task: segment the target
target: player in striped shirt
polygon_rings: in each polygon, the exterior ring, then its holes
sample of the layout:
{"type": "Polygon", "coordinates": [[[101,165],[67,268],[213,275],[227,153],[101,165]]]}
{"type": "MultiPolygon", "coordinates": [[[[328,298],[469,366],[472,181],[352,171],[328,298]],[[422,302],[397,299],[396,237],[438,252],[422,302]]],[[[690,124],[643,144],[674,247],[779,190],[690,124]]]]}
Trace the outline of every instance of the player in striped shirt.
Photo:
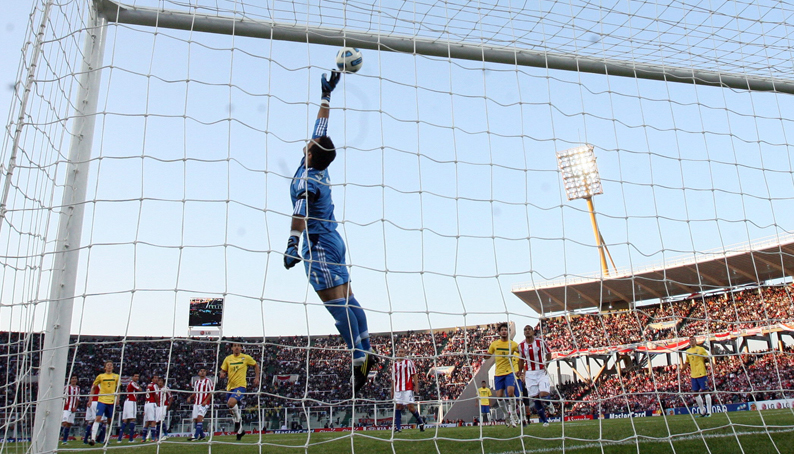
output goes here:
{"type": "Polygon", "coordinates": [[[140,376],[138,373],[134,373],[126,387],[126,401],[124,402],[122,414],[122,422],[118,437],[117,443],[121,443],[126,429],[128,433],[129,442],[132,442],[135,434],[135,425],[137,417],[137,403],[138,395],[141,391],[141,387],[138,383],[140,376]]]}
{"type": "Polygon", "coordinates": [[[215,386],[213,380],[207,377],[207,370],[203,368],[198,371],[198,378],[193,384],[194,394],[189,395],[188,403],[193,402],[192,418],[195,423],[195,434],[189,441],[203,440],[205,437],[203,430],[203,419],[211,405],[212,394],[215,386]]]}
{"type": "MultiPolygon", "coordinates": [[[[527,324],[524,328],[525,341],[519,343],[519,370],[524,371],[525,383],[524,391],[527,398],[526,403],[528,407],[528,400],[533,399],[535,408],[544,427],[548,427],[548,421],[542,400],[547,399],[550,393],[550,384],[546,369],[546,365],[551,358],[551,356],[543,341],[535,336],[535,329],[531,326],[527,324]]],[[[527,407],[527,416],[530,410],[527,407]]]]}
{"type": "Polygon", "coordinates": [[[377,360],[371,349],[366,315],[351,289],[348,269],[345,263],[346,245],[337,230],[328,168],[337,155],[333,141],[327,135],[331,93],[339,81],[340,73],[334,70],[329,80],[324,73],[321,80],[322,98],[311,140],[304,149],[304,156],[291,182],[290,193],[293,209],[290,235],[284,258],[285,268],[290,269],[303,259],[306,274],[316,293],[335,320],[336,328],[352,353],[354,395],[366,384],[369,372],[377,360]],[[299,249],[302,238],[302,256],[299,249]]]}
{"type": "MultiPolygon", "coordinates": [[[[85,434],[83,440],[83,444],[88,444],[91,437],[92,427],[93,423],[96,418],[96,413],[98,404],[99,386],[95,385],[92,385],[86,405],[85,418],[85,434]]],[[[103,430],[100,434],[100,439],[103,439],[103,430]]]]}
{"type": "Polygon", "coordinates": [[[170,420],[169,413],[170,407],[173,402],[173,396],[171,391],[167,385],[164,377],[159,377],[158,385],[159,389],[158,394],[157,423],[157,436],[160,441],[165,441],[168,437],[168,428],[170,424],[170,420]]]}
{"type": "Polygon", "coordinates": [[[75,421],[75,414],[79,401],[79,396],[80,390],[78,384],[78,378],[75,374],[70,377],[70,383],[65,387],[64,394],[64,406],[62,420],[62,427],[61,432],[63,445],[67,444],[71,427],[75,421]]]}
{"type": "Polygon", "coordinates": [[[407,358],[407,351],[405,347],[401,346],[398,351],[398,355],[392,366],[393,399],[395,403],[394,426],[394,432],[401,432],[401,426],[402,412],[403,408],[407,408],[410,413],[416,418],[420,431],[424,431],[425,424],[423,419],[418,412],[414,403],[414,392],[418,390],[418,376],[414,362],[407,358]]]}
{"type": "Polygon", "coordinates": [[[142,437],[142,442],[151,441],[152,439],[156,439],[156,427],[159,390],[159,377],[154,375],[151,382],[147,385],[145,397],[142,437]]]}

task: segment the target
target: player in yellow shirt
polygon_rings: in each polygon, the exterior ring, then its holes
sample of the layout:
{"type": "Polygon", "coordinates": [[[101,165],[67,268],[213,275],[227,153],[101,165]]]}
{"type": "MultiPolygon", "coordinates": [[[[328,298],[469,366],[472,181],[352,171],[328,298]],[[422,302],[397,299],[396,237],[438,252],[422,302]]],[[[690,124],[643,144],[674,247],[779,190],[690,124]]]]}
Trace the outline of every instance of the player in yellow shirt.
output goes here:
{"type": "Polygon", "coordinates": [[[486,381],[482,381],[481,386],[478,390],[478,395],[480,398],[480,405],[481,421],[486,423],[486,420],[490,420],[490,398],[492,395],[491,389],[487,386],[486,381]]]}
{"type": "Polygon", "coordinates": [[[91,437],[89,440],[89,445],[95,445],[98,433],[101,426],[103,415],[110,422],[113,415],[114,406],[118,401],[118,390],[121,382],[118,374],[113,373],[114,365],[112,361],[106,361],[104,365],[105,372],[98,375],[94,381],[93,385],[99,386],[99,394],[95,420],[93,424],[91,437]]]}
{"type": "Polygon", "coordinates": [[[515,409],[515,387],[516,383],[515,379],[515,375],[517,368],[516,364],[517,360],[515,355],[518,351],[518,343],[509,339],[509,329],[507,323],[500,323],[497,328],[500,339],[492,342],[489,347],[488,351],[489,355],[486,359],[490,358],[492,355],[496,357],[495,365],[496,367],[494,381],[494,387],[496,391],[497,403],[506,415],[505,424],[515,427],[519,424],[515,409]],[[504,399],[506,390],[508,399],[504,399]]]}
{"type": "Polygon", "coordinates": [[[699,408],[700,415],[704,417],[711,417],[712,398],[708,391],[710,391],[708,381],[708,373],[706,363],[709,362],[709,352],[701,346],[697,345],[696,337],[694,336],[689,338],[690,348],[686,350],[686,359],[690,369],[692,393],[696,393],[696,401],[699,408]],[[705,393],[705,408],[702,396],[705,393]]]}
{"type": "Polygon", "coordinates": [[[247,385],[247,381],[246,377],[249,366],[255,366],[255,375],[253,382],[255,386],[259,386],[260,367],[258,363],[249,355],[242,353],[242,344],[238,343],[232,343],[232,354],[226,357],[222,364],[219,376],[222,379],[228,376],[227,387],[227,405],[230,410],[235,424],[234,429],[237,435],[237,440],[240,440],[245,433],[242,424],[242,416],[239,403],[240,403],[246,390],[247,385]]]}

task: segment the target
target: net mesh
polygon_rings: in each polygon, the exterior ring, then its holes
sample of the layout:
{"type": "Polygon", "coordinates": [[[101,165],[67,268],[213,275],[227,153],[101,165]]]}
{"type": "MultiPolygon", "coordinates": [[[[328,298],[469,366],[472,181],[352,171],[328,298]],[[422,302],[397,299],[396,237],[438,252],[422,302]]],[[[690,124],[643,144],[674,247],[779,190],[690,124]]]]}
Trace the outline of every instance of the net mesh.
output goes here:
{"type": "MultiPolygon", "coordinates": [[[[233,440],[220,366],[234,339],[259,362],[261,383],[255,387],[251,370],[243,420],[249,444],[321,450],[460,449],[488,453],[558,449],[598,449],[621,443],[674,452],[691,449],[784,451],[794,423],[791,409],[793,305],[788,274],[792,223],[791,94],[765,92],[485,62],[486,49],[505,48],[564,58],[622,62],[642,73],[649,67],[674,67],[791,82],[791,5],[785,2],[533,2],[371,2],[137,1],[121,8],[168,17],[235,19],[240,23],[305,29],[302,43],[112,22],[95,29],[90,19],[95,4],[109,17],[120,8],[109,1],[35,2],[2,146],[0,342],[0,451],[23,452],[31,448],[42,354],[58,253],[58,223],[73,209],[61,201],[72,166],[69,144],[80,138],[94,141],[87,169],[85,210],[77,266],[71,270],[76,284],[66,375],[77,374],[82,395],[68,448],[80,448],[90,385],[107,360],[114,361],[124,388],[136,371],[145,386],[154,375],[163,376],[174,397],[166,422],[178,441],[194,433],[189,396],[199,368],[206,368],[218,389],[205,424],[213,443],[233,440]],[[302,271],[282,268],[292,213],[288,189],[320,104],[320,75],[332,69],[337,48],[314,43],[327,30],[482,50],[481,61],[365,49],[363,70],[344,76],[332,97],[329,130],[340,152],[329,170],[339,231],[344,239],[355,294],[367,313],[373,346],[382,359],[360,397],[352,399],[350,353],[302,271]],[[487,352],[504,320],[520,342],[524,326],[535,327],[555,359],[548,366],[552,394],[544,401],[553,425],[506,428],[496,398],[486,416],[478,404],[477,388],[494,374],[487,352]],[[601,273],[586,203],[567,199],[554,152],[592,143],[604,192],[596,198],[598,225],[615,266],[601,273]],[[402,346],[412,355],[420,373],[419,412],[433,428],[422,435],[393,434],[392,362],[402,346]],[[700,409],[682,353],[691,335],[708,347],[713,419],[693,419],[700,409]],[[224,298],[223,339],[190,337],[187,326],[189,300],[195,298],[224,298]],[[81,87],[86,36],[104,36],[104,58],[88,70],[100,76],[96,85],[81,87]],[[664,289],[638,288],[618,301],[612,297],[615,280],[633,281],[651,267],[664,289]],[[775,245],[774,254],[755,255],[743,268],[725,258],[738,250],[755,251],[775,245]],[[725,279],[709,273],[697,261],[724,258],[725,279]],[[539,313],[513,294],[528,289],[539,295],[539,313]],[[86,91],[100,94],[96,113],[84,113],[86,91]],[[75,123],[93,118],[95,134],[83,138],[75,123]],[[566,288],[565,298],[552,302],[542,286],[566,288]],[[604,283],[595,293],[575,286],[594,277],[604,283]],[[283,429],[307,432],[301,439],[269,432],[283,429]],[[682,277],[671,270],[683,261],[694,271],[682,277]],[[385,430],[365,434],[356,425],[385,430]],[[332,438],[315,430],[339,430],[332,438]]],[[[58,431],[60,414],[44,430],[58,431]]],[[[115,438],[121,413],[109,425],[115,438]]]]}

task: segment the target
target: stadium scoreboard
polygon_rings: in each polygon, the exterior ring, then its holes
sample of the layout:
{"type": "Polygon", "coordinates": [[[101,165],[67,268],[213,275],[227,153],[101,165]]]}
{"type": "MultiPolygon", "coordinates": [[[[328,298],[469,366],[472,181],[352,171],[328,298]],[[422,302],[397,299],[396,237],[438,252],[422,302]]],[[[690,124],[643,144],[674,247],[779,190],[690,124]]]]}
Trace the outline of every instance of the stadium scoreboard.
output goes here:
{"type": "Polygon", "coordinates": [[[220,335],[222,326],[224,298],[191,298],[189,306],[189,316],[188,321],[189,331],[191,336],[215,336],[220,335]]]}

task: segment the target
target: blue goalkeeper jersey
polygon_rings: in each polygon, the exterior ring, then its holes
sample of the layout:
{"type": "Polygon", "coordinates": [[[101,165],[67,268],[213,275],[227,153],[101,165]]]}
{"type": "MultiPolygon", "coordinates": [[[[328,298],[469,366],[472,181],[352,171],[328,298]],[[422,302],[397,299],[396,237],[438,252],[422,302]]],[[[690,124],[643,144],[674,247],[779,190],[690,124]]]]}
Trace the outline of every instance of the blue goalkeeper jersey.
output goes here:
{"type": "Polygon", "coordinates": [[[332,199],[330,181],[327,169],[321,171],[313,168],[306,168],[304,156],[292,180],[290,191],[294,216],[307,217],[307,233],[311,235],[319,234],[336,233],[337,224],[334,215],[334,205],[332,199]]]}

